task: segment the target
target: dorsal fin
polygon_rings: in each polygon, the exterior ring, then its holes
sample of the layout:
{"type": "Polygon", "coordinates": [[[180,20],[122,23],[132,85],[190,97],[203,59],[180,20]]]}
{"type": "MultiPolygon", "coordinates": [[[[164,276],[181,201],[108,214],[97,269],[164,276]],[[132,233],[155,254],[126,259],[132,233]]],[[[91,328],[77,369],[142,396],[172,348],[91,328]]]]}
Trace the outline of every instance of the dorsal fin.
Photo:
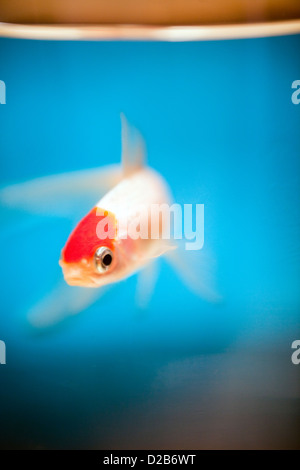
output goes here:
{"type": "Polygon", "coordinates": [[[143,168],[145,165],[145,146],[144,141],[139,131],[129,124],[124,114],[121,112],[122,142],[122,168],[124,176],[128,176],[143,168]]]}

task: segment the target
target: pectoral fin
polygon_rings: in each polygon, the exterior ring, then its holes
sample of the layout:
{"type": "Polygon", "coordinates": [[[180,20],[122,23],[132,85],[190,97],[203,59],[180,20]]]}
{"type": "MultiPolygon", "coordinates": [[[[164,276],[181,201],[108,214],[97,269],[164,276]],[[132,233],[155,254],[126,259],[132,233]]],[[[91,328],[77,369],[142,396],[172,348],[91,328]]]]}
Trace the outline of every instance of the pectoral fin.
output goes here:
{"type": "Polygon", "coordinates": [[[37,328],[43,328],[50,327],[60,322],[70,316],[80,313],[94,303],[104,292],[102,289],[92,288],[71,287],[64,282],[61,282],[54,290],[29,310],[28,315],[28,319],[31,325],[37,328]]]}
{"type": "Polygon", "coordinates": [[[111,165],[105,167],[79,171],[37,178],[23,183],[15,184],[0,189],[0,204],[12,208],[21,209],[33,213],[69,217],[78,211],[78,207],[83,207],[87,210],[92,206],[110,189],[120,181],[122,174],[120,165],[111,165]]]}
{"type": "Polygon", "coordinates": [[[155,240],[151,239],[149,240],[144,240],[144,255],[146,259],[152,260],[153,258],[157,258],[169,252],[172,252],[177,249],[177,245],[173,243],[171,243],[166,240],[160,240],[162,239],[155,240]]]}
{"type": "Polygon", "coordinates": [[[136,302],[137,306],[141,308],[145,308],[148,304],[153,294],[158,276],[158,263],[156,260],[152,260],[139,272],[138,277],[138,281],[136,295],[136,302]]]}

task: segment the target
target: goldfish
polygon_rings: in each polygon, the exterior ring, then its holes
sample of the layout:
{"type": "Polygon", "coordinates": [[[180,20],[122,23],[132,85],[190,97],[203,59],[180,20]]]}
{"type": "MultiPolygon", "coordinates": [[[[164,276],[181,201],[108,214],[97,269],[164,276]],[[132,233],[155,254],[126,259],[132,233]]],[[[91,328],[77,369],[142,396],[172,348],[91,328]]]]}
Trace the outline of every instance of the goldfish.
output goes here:
{"type": "MultiPolygon", "coordinates": [[[[99,287],[119,281],[129,276],[143,267],[154,258],[173,248],[172,244],[165,243],[162,239],[143,238],[132,239],[128,233],[120,235],[120,231],[116,229],[116,225],[127,228],[132,220],[141,219],[146,213],[151,218],[151,207],[155,204],[171,204],[171,198],[170,191],[166,182],[160,174],[151,168],[146,166],[143,148],[143,143],[138,133],[135,139],[135,145],[130,149],[128,143],[128,127],[126,119],[122,115],[123,133],[122,177],[120,181],[106,194],[99,201],[79,223],[71,234],[63,250],[60,262],[66,282],[71,285],[90,287],[99,287]],[[97,233],[97,227],[99,223],[99,213],[107,219],[107,223],[113,232],[113,239],[107,237],[104,231],[102,240],[97,233]]],[[[162,233],[162,228],[157,231],[162,233]]]]}
{"type": "Polygon", "coordinates": [[[129,125],[125,116],[121,113],[121,125],[122,147],[121,164],[110,165],[100,168],[79,171],[39,178],[3,188],[0,192],[0,202],[8,206],[14,206],[33,213],[40,213],[65,217],[75,208],[78,202],[88,196],[88,200],[96,201],[76,224],[62,248],[59,263],[62,269],[64,281],[51,293],[31,309],[30,316],[38,326],[52,323],[68,315],[78,313],[86,308],[98,298],[96,291],[127,278],[136,273],[140,273],[140,282],[137,295],[139,305],[145,306],[151,298],[157,278],[157,259],[163,257],[170,263],[184,283],[203,298],[214,298],[214,291],[205,285],[203,276],[179,246],[178,242],[165,236],[168,228],[159,217],[153,222],[151,207],[156,206],[170,206],[173,201],[171,191],[164,177],[146,163],[146,154],[144,141],[141,135],[134,127],[129,125]],[[129,229],[132,225],[136,228],[145,223],[157,236],[135,237],[129,229]]]}

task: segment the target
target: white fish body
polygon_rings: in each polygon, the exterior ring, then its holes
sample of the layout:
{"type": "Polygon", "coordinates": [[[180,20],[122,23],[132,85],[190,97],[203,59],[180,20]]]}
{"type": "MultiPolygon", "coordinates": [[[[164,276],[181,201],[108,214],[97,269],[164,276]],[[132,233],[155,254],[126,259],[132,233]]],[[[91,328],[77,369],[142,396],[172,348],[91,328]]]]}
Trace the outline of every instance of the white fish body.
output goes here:
{"type": "MultiPolygon", "coordinates": [[[[215,300],[214,291],[206,287],[197,271],[193,272],[191,261],[185,264],[178,250],[174,250],[174,240],[132,239],[122,228],[130,226],[132,221],[147,219],[150,227],[152,222],[149,218],[152,205],[172,204],[172,198],[167,184],[159,173],[144,164],[143,140],[135,130],[135,145],[130,144],[129,131],[126,119],[122,115],[122,165],[112,165],[92,170],[86,170],[40,178],[3,188],[0,192],[0,202],[7,207],[23,208],[27,211],[52,215],[67,216],[76,211],[78,201],[86,198],[90,200],[98,201],[93,208],[76,226],[63,249],[60,264],[63,270],[65,281],[72,286],[62,285],[31,309],[30,318],[35,325],[44,326],[55,323],[67,315],[77,313],[95,301],[98,289],[87,289],[87,287],[100,287],[117,282],[140,270],[143,283],[139,284],[138,296],[140,305],[145,305],[151,296],[157,275],[156,258],[165,254],[183,281],[203,297],[215,300]],[[99,221],[98,211],[110,214],[111,218],[122,230],[116,232],[113,240],[101,240],[96,234],[96,225],[99,221]],[[110,260],[110,265],[101,268],[103,254],[110,260]],[[102,198],[96,197],[102,193],[102,198]]],[[[161,228],[159,220],[159,232],[161,228]]]]}

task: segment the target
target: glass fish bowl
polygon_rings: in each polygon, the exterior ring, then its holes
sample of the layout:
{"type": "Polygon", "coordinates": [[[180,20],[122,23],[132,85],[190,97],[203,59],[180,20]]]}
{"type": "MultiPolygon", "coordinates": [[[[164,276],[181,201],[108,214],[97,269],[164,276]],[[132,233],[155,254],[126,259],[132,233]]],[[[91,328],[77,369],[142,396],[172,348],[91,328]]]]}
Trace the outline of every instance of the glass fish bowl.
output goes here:
{"type": "Polygon", "coordinates": [[[244,0],[201,2],[185,0],[159,2],[117,1],[33,1],[22,7],[20,2],[6,0],[0,5],[0,154],[1,274],[0,315],[0,448],[11,449],[299,449],[299,382],[300,234],[299,206],[300,202],[300,9],[297,0],[252,2],[244,0]],[[92,302],[81,304],[66,287],[58,259],[72,229],[92,206],[80,188],[86,171],[121,162],[121,112],[139,130],[146,144],[147,164],[165,178],[177,204],[204,204],[204,242],[202,259],[182,251],[178,271],[174,271],[163,255],[159,257],[156,283],[146,305],[137,305],[138,273],[97,291],[92,302]],[[180,276],[185,261],[195,263],[200,277],[212,278],[219,299],[211,301],[189,289],[180,276]],[[15,192],[12,205],[1,197],[8,189],[34,181],[40,181],[31,196],[32,212],[21,193],[15,192]],[[46,324],[34,324],[30,315],[36,308],[45,313],[46,324]],[[42,204],[50,177],[57,183],[46,207],[42,204]],[[76,305],[57,321],[47,321],[55,311],[63,312],[68,301],[76,305]],[[67,176],[75,172],[81,176],[74,187],[67,176]]]}

